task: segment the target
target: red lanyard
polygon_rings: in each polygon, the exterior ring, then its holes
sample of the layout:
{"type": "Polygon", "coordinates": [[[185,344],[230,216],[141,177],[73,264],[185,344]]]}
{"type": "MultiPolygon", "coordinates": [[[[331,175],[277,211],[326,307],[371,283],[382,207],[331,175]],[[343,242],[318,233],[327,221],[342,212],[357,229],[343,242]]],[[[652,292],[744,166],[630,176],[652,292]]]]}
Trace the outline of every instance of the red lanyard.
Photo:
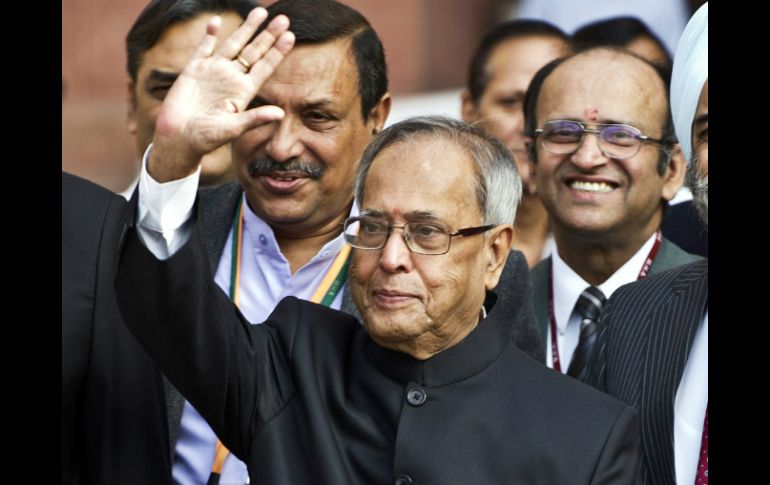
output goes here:
{"type": "MultiPolygon", "coordinates": [[[[550,334],[551,332],[551,347],[553,364],[553,368],[561,373],[561,368],[557,342],[556,323],[554,313],[553,282],[553,270],[551,269],[549,292],[550,334]]],[[[662,237],[661,232],[659,229],[655,235],[655,241],[638,275],[637,280],[641,280],[647,276],[650,268],[660,248],[662,237]]]]}

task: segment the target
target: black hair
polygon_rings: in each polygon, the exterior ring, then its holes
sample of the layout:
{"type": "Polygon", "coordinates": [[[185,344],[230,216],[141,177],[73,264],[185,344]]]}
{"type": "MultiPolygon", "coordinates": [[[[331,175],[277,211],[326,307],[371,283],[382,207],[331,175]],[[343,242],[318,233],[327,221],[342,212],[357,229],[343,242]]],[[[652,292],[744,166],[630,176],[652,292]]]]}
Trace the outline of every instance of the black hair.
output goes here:
{"type": "Polygon", "coordinates": [[[559,28],[545,21],[526,19],[517,19],[500,23],[484,35],[481,42],[476,49],[471,60],[467,85],[468,90],[474,103],[479,102],[489,82],[489,74],[487,70],[487,64],[494,48],[503,42],[513,38],[542,36],[555,38],[563,42],[568,49],[570,45],[569,36],[559,28]]]}
{"type": "Polygon", "coordinates": [[[387,72],[384,49],[377,34],[363,15],[354,9],[332,0],[280,0],[266,8],[269,14],[260,31],[276,16],[282,14],[290,19],[290,29],[295,35],[295,45],[312,45],[326,43],[337,39],[351,38],[351,50],[356,62],[363,120],[367,120],[372,109],[388,90],[387,72]]]}
{"type": "Polygon", "coordinates": [[[244,20],[252,9],[258,6],[257,0],[152,0],[142,11],[133,24],[126,37],[127,70],[132,81],[136,83],[138,70],[142,62],[144,53],[153,47],[165,31],[171,26],[191,19],[203,13],[217,13],[232,12],[237,14],[244,20]]]}
{"type": "Polygon", "coordinates": [[[641,20],[635,17],[624,16],[604,19],[584,25],[574,32],[572,38],[576,50],[584,50],[591,47],[611,45],[621,47],[625,47],[641,37],[647,37],[664,53],[665,59],[664,67],[671,68],[673,61],[668,49],[658,36],[641,20]]]}

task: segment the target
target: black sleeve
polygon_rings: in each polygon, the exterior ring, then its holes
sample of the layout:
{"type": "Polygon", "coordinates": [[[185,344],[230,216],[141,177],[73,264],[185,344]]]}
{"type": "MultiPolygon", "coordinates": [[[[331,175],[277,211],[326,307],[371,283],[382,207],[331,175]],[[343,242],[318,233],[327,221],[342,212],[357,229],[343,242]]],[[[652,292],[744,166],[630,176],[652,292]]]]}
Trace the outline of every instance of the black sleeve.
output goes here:
{"type": "Polygon", "coordinates": [[[120,260],[116,283],[118,302],[126,324],[169,379],[207,421],[228,449],[242,460],[247,460],[252,439],[262,426],[274,416],[295,393],[288,360],[289,350],[278,330],[274,320],[282,320],[282,334],[291,334],[291,327],[297,319],[291,301],[279,307],[264,325],[251,325],[216,284],[211,276],[200,222],[196,224],[191,239],[169,259],[160,261],[144,246],[135,230],[129,231],[120,260]]]}

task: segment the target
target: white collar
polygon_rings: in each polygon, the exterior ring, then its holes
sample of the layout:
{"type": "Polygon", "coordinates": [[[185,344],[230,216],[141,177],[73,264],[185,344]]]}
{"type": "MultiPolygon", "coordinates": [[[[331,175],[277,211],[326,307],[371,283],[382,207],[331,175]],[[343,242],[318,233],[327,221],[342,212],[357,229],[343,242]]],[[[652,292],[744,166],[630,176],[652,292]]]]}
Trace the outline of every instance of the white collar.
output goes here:
{"type": "MultiPolygon", "coordinates": [[[[567,325],[576,303],[580,295],[590,285],[560,258],[558,247],[552,253],[552,272],[551,279],[553,286],[553,310],[558,328],[562,331],[566,331],[567,325]]],[[[637,280],[640,271],[654,243],[656,235],[654,233],[627,262],[604,282],[598,286],[607,299],[621,286],[637,280]]]]}

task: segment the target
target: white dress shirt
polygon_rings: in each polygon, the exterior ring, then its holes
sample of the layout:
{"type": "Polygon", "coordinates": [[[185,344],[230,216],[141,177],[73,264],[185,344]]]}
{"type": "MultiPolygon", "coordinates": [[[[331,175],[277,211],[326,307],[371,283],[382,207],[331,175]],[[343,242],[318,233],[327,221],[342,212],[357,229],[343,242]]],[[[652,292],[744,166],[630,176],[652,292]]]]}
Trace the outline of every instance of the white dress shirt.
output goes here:
{"type": "Polygon", "coordinates": [[[676,394],[674,410],[674,454],[676,483],[689,484],[695,483],[696,473],[700,455],[701,441],[708,398],[708,311],[707,309],[704,318],[695,335],[692,347],[676,394]]]}
{"type": "MultiPolygon", "coordinates": [[[[239,308],[246,318],[255,325],[264,321],[280,300],[287,296],[310,299],[345,244],[342,234],[325,244],[313,258],[292,275],[288,261],[281,252],[272,229],[250,209],[243,195],[243,239],[241,247],[241,271],[239,281],[239,308]]],[[[138,233],[145,244],[160,260],[170,257],[190,238],[192,227],[190,219],[195,198],[200,170],[186,178],[162,184],[156,183],[145,169],[151,145],[146,152],[139,183],[140,190],[138,224],[138,233]]],[[[173,473],[175,484],[205,484],[210,474],[215,453],[216,436],[189,402],[185,402],[179,438],[175,450],[173,473]]],[[[230,454],[224,464],[220,478],[220,485],[249,483],[246,465],[230,454]]],[[[225,293],[230,292],[232,241],[234,234],[231,229],[215,274],[215,280],[225,293]]],[[[345,286],[335,297],[331,307],[340,309],[345,286]]],[[[357,215],[358,211],[354,203],[351,215],[357,215]]]]}
{"type": "MultiPolygon", "coordinates": [[[[553,310],[557,331],[557,343],[560,362],[561,372],[566,374],[573,354],[579,340],[581,317],[574,309],[580,295],[587,287],[593,286],[581,277],[561,259],[557,248],[552,253],[553,310]]],[[[621,286],[637,280],[640,272],[655,241],[654,233],[629,260],[604,282],[598,286],[607,299],[621,286]]],[[[552,339],[551,328],[549,323],[547,334],[546,361],[548,367],[553,368],[552,339]]]]}
{"type": "Polygon", "coordinates": [[[123,197],[128,201],[129,201],[139,181],[139,176],[136,177],[128,186],[127,188],[120,192],[118,193],[123,197]]]}

